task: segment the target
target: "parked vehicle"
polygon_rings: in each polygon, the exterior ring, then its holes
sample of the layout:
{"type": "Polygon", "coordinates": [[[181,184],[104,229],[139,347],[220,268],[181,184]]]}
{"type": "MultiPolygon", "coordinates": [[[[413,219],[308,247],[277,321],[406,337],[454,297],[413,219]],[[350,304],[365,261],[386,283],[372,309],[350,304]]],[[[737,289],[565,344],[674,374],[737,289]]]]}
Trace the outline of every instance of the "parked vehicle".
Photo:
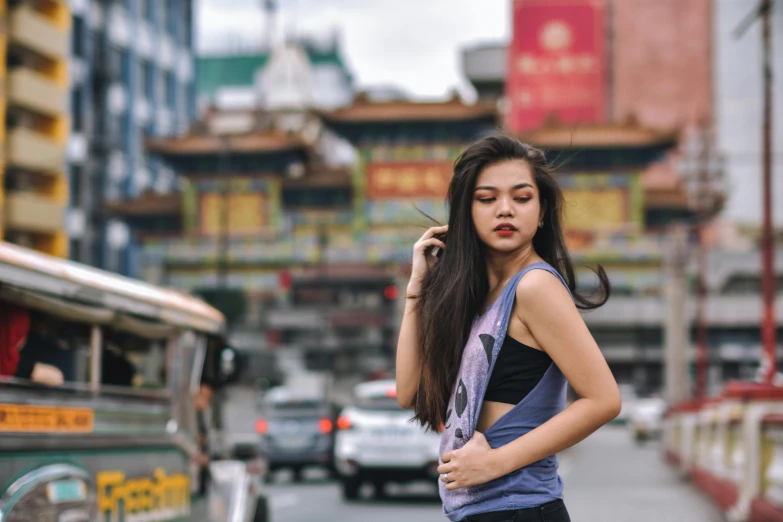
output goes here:
{"type": "Polygon", "coordinates": [[[257,431],[261,437],[260,446],[271,471],[290,469],[293,473],[294,481],[302,481],[304,468],[315,466],[322,467],[334,474],[333,453],[337,408],[331,401],[328,379],[322,375],[294,378],[284,386],[270,390],[265,394],[256,427],[257,431]]]}
{"type": "MultiPolygon", "coordinates": [[[[259,453],[261,436],[257,431],[257,416],[251,413],[258,411],[261,401],[259,394],[266,390],[272,382],[276,386],[283,383],[283,378],[274,354],[261,352],[243,351],[237,349],[235,357],[229,362],[236,367],[236,378],[222,387],[218,397],[220,401],[219,409],[221,442],[227,455],[241,460],[259,453]]],[[[225,364],[227,360],[220,363],[225,364]]]]}
{"type": "Polygon", "coordinates": [[[621,412],[612,422],[616,424],[625,424],[628,422],[630,414],[638,397],[638,396],[633,385],[628,383],[621,383],[618,385],[621,395],[622,403],[621,412]]]}
{"type": "Polygon", "coordinates": [[[437,470],[439,458],[440,434],[429,432],[411,422],[412,412],[401,407],[396,398],[396,385],[394,380],[380,380],[358,384],[354,390],[354,403],[343,410],[337,420],[337,431],[335,443],[335,466],[342,485],[343,497],[347,500],[357,499],[363,483],[368,482],[374,485],[376,496],[383,496],[386,482],[401,483],[422,480],[435,481],[438,476],[437,470]]]}
{"type": "Polygon", "coordinates": [[[663,432],[663,417],[666,410],[666,403],[664,399],[657,397],[636,399],[630,410],[628,418],[628,427],[636,442],[641,443],[652,438],[657,438],[661,436],[663,432]]]}
{"type": "Polygon", "coordinates": [[[0,519],[10,522],[56,520],[76,522],[135,519],[148,521],[191,520],[217,522],[259,522],[268,520],[262,484],[263,462],[214,461],[220,457],[207,442],[215,427],[210,423],[208,387],[201,377],[209,371],[213,388],[220,378],[211,363],[222,356],[225,321],[221,313],[190,296],[0,242],[0,318],[4,335],[0,339],[0,445],[3,455],[0,471],[0,519]],[[212,481],[204,481],[212,459],[212,481]],[[235,470],[232,474],[221,473],[227,466],[235,470]]]}

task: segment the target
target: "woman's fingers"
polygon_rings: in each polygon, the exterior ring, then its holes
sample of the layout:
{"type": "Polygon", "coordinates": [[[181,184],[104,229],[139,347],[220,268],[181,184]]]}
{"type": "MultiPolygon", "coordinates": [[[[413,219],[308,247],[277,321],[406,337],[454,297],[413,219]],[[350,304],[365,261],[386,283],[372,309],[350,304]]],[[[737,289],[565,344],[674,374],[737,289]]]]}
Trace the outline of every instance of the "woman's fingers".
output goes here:
{"type": "Polygon", "coordinates": [[[439,247],[443,249],[446,247],[445,243],[440,240],[436,238],[432,238],[423,240],[418,243],[418,246],[423,249],[429,247],[439,247]]]}
{"type": "Polygon", "coordinates": [[[445,483],[447,484],[451,484],[455,482],[456,482],[455,477],[455,472],[451,472],[445,473],[441,473],[440,476],[440,480],[445,483]]]}
{"type": "Polygon", "coordinates": [[[454,470],[453,465],[446,463],[448,464],[443,464],[438,467],[438,473],[442,475],[450,472],[454,470]]]}
{"type": "Polygon", "coordinates": [[[421,237],[419,241],[431,238],[436,234],[438,234],[446,232],[448,228],[448,224],[443,226],[433,227],[429,228],[421,237]]]}

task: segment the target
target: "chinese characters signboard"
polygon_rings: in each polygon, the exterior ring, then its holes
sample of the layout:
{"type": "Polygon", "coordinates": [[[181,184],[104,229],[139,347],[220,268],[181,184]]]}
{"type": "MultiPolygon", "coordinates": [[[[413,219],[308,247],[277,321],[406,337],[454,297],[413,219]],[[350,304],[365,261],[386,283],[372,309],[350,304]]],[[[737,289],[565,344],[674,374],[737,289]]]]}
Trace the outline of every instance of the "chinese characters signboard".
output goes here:
{"type": "Polygon", "coordinates": [[[449,162],[423,162],[374,162],[367,165],[367,197],[374,199],[414,198],[445,198],[453,173],[453,164],[449,162]]]}
{"type": "Polygon", "coordinates": [[[513,38],[509,50],[508,77],[506,87],[510,104],[507,125],[512,132],[519,132],[541,126],[551,116],[564,123],[601,121],[604,117],[606,89],[605,69],[604,12],[602,0],[514,0],[513,38]]]}
{"type": "MultiPolygon", "coordinates": [[[[269,209],[266,195],[262,193],[234,193],[227,195],[228,231],[229,235],[253,235],[261,233],[269,229],[269,209]]],[[[201,195],[201,233],[205,235],[214,235],[220,232],[223,195],[210,193],[201,195]]]]}
{"type": "Polygon", "coordinates": [[[639,230],[643,225],[643,188],[638,174],[565,174],[556,176],[563,190],[565,201],[565,226],[572,234],[576,231],[598,232],[603,231],[626,231],[639,230]]]}
{"type": "Polygon", "coordinates": [[[239,178],[201,180],[189,184],[183,192],[183,203],[185,227],[189,232],[207,236],[219,234],[223,220],[223,208],[227,209],[227,233],[232,236],[249,236],[268,235],[276,230],[279,224],[280,210],[280,183],[274,180],[239,178]]]}

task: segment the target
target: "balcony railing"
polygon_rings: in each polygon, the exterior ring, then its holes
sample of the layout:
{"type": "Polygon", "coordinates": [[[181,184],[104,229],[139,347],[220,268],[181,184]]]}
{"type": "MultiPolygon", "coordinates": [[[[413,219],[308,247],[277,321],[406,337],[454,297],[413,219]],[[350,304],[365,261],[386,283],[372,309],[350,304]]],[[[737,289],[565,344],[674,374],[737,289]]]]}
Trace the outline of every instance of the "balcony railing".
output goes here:
{"type": "Polygon", "coordinates": [[[52,116],[60,116],[66,112],[67,96],[66,88],[59,86],[51,79],[28,68],[20,67],[12,71],[8,76],[8,96],[9,102],[33,111],[52,116]]]}
{"type": "Polygon", "coordinates": [[[9,35],[12,43],[16,43],[45,56],[54,59],[59,59],[67,56],[69,42],[67,32],[59,28],[47,18],[27,4],[22,4],[11,12],[9,20],[9,35]]]}
{"type": "Polygon", "coordinates": [[[34,171],[40,171],[54,173],[60,173],[64,170],[66,155],[65,145],[61,145],[45,136],[30,129],[19,127],[9,133],[6,149],[8,166],[34,171]]]}
{"type": "Polygon", "coordinates": [[[53,233],[64,228],[64,206],[47,197],[31,192],[8,192],[5,201],[6,223],[7,229],[42,233],[53,233]]]}

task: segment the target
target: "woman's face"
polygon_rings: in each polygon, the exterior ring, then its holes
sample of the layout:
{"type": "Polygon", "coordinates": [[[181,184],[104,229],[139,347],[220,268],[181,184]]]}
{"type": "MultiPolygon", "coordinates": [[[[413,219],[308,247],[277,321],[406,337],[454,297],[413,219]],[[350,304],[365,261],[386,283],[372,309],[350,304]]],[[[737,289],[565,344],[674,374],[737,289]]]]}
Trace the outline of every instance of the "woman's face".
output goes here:
{"type": "Polygon", "coordinates": [[[474,189],[472,207],[472,217],[478,236],[487,247],[499,252],[512,252],[531,243],[542,216],[538,190],[530,166],[524,160],[509,160],[485,168],[479,175],[474,189]]]}

